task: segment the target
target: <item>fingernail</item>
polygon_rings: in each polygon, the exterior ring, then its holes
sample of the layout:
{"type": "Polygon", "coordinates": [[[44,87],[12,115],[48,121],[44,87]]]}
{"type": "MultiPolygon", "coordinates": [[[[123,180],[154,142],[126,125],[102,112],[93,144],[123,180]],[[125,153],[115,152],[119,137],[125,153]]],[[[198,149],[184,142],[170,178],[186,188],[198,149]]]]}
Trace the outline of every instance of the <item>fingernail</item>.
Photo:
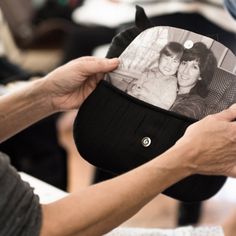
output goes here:
{"type": "Polygon", "coordinates": [[[112,58],[111,60],[110,58],[108,62],[111,64],[116,64],[120,61],[119,60],[118,58],[112,58]]]}

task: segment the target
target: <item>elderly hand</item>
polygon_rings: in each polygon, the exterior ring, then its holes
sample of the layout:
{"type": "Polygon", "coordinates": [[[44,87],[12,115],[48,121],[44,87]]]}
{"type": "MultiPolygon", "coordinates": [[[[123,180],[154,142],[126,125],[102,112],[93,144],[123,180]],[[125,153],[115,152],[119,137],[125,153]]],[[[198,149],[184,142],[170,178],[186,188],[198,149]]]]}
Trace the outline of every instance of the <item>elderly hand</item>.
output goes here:
{"type": "Polygon", "coordinates": [[[184,135],[176,144],[178,146],[187,147],[189,152],[193,154],[189,157],[183,157],[189,166],[193,173],[205,174],[210,175],[224,175],[234,177],[236,177],[236,122],[234,121],[236,117],[236,103],[228,109],[214,115],[210,115],[198,122],[190,126],[186,131],[184,135]]]}
{"type": "Polygon", "coordinates": [[[119,63],[118,59],[101,59],[93,57],[82,57],[71,62],[53,71],[43,78],[30,82],[11,93],[1,96],[0,105],[0,109],[4,115],[0,115],[0,142],[5,140],[25,128],[43,118],[56,112],[66,110],[79,108],[80,106],[87,97],[95,88],[97,84],[103,77],[103,73],[105,73],[113,70],[117,67],[119,63]]]}
{"type": "Polygon", "coordinates": [[[114,70],[118,66],[119,62],[117,58],[111,59],[101,59],[94,57],[82,57],[72,61],[63,66],[60,67],[49,74],[44,78],[44,82],[43,86],[47,91],[50,100],[54,110],[57,111],[80,108],[79,107],[87,97],[95,88],[97,84],[103,77],[105,73],[114,70]]]}

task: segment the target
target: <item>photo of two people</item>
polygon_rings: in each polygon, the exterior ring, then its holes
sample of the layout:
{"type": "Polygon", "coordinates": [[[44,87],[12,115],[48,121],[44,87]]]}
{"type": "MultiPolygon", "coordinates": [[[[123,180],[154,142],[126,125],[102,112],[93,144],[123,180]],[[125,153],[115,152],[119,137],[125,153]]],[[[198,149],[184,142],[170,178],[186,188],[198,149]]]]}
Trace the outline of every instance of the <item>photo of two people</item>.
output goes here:
{"type": "Polygon", "coordinates": [[[118,69],[108,74],[106,79],[111,82],[114,86],[125,92],[133,97],[163,109],[172,111],[185,116],[196,119],[200,119],[209,114],[215,113],[228,107],[236,101],[235,93],[236,91],[236,70],[235,65],[236,60],[235,56],[227,47],[208,37],[184,30],[171,27],[154,27],[143,32],[137,37],[133,41],[120,56],[121,63],[118,69]]]}

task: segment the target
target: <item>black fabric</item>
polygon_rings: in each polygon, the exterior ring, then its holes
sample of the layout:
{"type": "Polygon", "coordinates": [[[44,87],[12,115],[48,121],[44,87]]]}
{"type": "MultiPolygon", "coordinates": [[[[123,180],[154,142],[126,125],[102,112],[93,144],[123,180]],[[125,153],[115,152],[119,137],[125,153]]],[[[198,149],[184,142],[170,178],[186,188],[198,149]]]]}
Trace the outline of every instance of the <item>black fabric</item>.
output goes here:
{"type": "Polygon", "coordinates": [[[14,64],[9,61],[7,57],[2,56],[1,58],[0,56],[0,84],[6,85],[8,83],[16,81],[26,81],[35,76],[43,76],[43,73],[37,72],[31,72],[24,70],[17,65],[14,64]]]}
{"type": "Polygon", "coordinates": [[[70,3],[65,1],[63,2],[56,0],[46,0],[44,4],[38,9],[35,10],[35,13],[33,19],[32,18],[33,23],[37,25],[38,24],[48,19],[55,18],[63,18],[68,20],[71,21],[71,15],[74,9],[82,5],[83,1],[83,0],[74,1],[74,4],[70,3]]]}
{"type": "MultiPolygon", "coordinates": [[[[109,84],[108,82],[102,81],[81,107],[74,125],[74,138],[78,149],[83,158],[98,167],[117,175],[130,170],[150,160],[170,148],[184,133],[187,127],[196,121],[153,106],[130,96],[109,84]],[[143,147],[141,141],[145,137],[150,137],[153,144],[148,147],[143,147]]],[[[227,178],[223,177],[194,175],[181,181],[164,191],[165,194],[179,200],[188,202],[204,200],[210,197],[218,191],[222,186],[227,178]]]]}
{"type": "Polygon", "coordinates": [[[98,46],[106,44],[111,42],[112,38],[114,37],[116,33],[116,29],[103,26],[93,26],[75,25],[68,34],[67,37],[65,44],[64,51],[65,52],[61,64],[67,63],[67,62],[76,58],[84,56],[91,55],[93,50],[98,46]]]}
{"type": "MultiPolygon", "coordinates": [[[[143,31],[155,25],[149,20],[144,11],[142,7],[136,6],[135,25],[126,25],[125,27],[121,27],[120,33],[116,35],[113,39],[106,56],[108,58],[119,57],[121,54],[130,43],[131,42],[143,31]]],[[[95,172],[94,179],[94,183],[97,183],[111,178],[115,176],[114,175],[105,171],[105,170],[96,167],[95,172]]]]}
{"type": "Polygon", "coordinates": [[[63,190],[66,190],[67,184],[67,155],[64,149],[60,146],[57,135],[56,122],[59,115],[53,115],[42,120],[22,131],[11,138],[0,144],[0,150],[9,155],[10,156],[12,165],[19,171],[23,171],[63,190]]]}
{"type": "Polygon", "coordinates": [[[181,202],[178,206],[177,225],[179,226],[196,225],[198,222],[201,216],[202,210],[202,202],[196,202],[190,203],[181,202]]]}

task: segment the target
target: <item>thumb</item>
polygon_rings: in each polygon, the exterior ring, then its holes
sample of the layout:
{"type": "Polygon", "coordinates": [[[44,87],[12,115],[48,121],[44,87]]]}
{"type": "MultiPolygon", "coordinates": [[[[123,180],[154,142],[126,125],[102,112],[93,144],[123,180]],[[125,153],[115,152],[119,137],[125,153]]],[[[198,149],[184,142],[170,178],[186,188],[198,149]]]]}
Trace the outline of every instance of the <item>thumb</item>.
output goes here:
{"type": "Polygon", "coordinates": [[[105,58],[87,57],[83,57],[75,61],[77,62],[76,65],[77,66],[79,72],[85,76],[90,76],[94,74],[100,73],[104,73],[109,72],[117,68],[119,64],[119,59],[117,58],[109,59],[105,58]]]}
{"type": "Polygon", "coordinates": [[[228,176],[231,177],[236,178],[236,167],[235,165],[229,173],[228,176]]]}
{"type": "Polygon", "coordinates": [[[216,118],[227,121],[232,121],[236,119],[236,104],[234,104],[227,109],[223,111],[216,114],[215,115],[216,118]]]}

